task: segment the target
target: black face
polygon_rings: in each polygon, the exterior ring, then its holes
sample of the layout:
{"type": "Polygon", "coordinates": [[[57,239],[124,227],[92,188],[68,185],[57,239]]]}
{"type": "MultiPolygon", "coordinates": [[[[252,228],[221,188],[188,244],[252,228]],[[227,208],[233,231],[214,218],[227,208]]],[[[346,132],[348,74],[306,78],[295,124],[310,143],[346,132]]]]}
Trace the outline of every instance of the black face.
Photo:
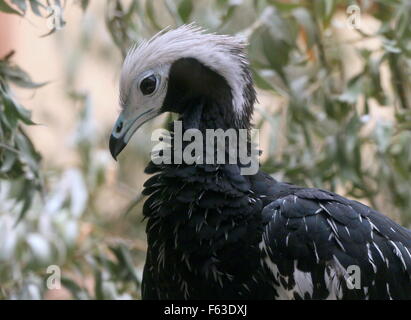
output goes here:
{"type": "Polygon", "coordinates": [[[232,100],[232,96],[230,88],[226,80],[220,75],[193,58],[181,58],[173,63],[170,68],[167,94],[164,101],[162,111],[168,111],[183,114],[187,108],[190,108],[189,104],[193,101],[197,101],[201,97],[211,101],[218,101],[219,104],[229,106],[232,100]]]}
{"type": "Polygon", "coordinates": [[[149,95],[149,94],[153,93],[156,88],[157,80],[155,76],[153,75],[151,75],[142,80],[142,81],[140,84],[140,88],[141,92],[145,95],[149,95]]]}

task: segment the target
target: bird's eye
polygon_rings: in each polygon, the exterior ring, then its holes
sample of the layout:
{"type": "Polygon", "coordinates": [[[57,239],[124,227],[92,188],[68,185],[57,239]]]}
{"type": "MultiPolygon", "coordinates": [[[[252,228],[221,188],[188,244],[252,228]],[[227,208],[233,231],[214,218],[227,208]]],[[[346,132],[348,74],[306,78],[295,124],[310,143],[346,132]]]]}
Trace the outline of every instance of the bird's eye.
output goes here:
{"type": "Polygon", "coordinates": [[[141,92],[145,95],[149,95],[149,94],[153,93],[156,88],[157,80],[155,76],[153,75],[151,75],[142,80],[142,81],[140,84],[140,88],[141,92]]]}

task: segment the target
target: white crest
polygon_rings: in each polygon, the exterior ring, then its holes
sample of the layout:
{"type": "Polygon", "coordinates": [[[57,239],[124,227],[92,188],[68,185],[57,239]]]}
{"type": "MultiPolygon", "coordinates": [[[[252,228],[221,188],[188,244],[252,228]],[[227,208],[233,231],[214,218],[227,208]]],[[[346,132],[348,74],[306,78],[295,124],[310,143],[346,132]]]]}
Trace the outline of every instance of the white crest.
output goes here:
{"type": "Polygon", "coordinates": [[[192,58],[196,59],[200,62],[225,78],[232,91],[234,111],[239,115],[243,114],[246,99],[244,89],[249,78],[246,73],[248,62],[244,53],[246,42],[242,39],[233,36],[212,34],[206,34],[202,28],[189,24],[172,30],[164,29],[149,40],[142,43],[131,48],[124,62],[121,74],[120,85],[120,96],[122,100],[126,99],[129,93],[131,84],[134,78],[140,73],[151,68],[161,65],[170,65],[177,60],[183,58],[192,58]]]}

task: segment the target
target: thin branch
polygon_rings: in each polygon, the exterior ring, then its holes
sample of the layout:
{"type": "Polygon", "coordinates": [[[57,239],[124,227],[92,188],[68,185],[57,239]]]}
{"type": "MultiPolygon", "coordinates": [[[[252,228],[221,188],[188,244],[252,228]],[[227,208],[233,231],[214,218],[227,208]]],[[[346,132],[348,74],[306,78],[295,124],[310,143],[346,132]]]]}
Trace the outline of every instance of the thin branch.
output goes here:
{"type": "Polygon", "coordinates": [[[403,76],[402,70],[401,69],[399,65],[400,58],[398,54],[390,53],[389,53],[388,57],[390,68],[391,66],[392,77],[392,81],[394,88],[398,95],[400,102],[401,108],[406,110],[410,109],[407,98],[405,85],[406,81],[403,76]]]}
{"type": "Polygon", "coordinates": [[[15,152],[15,153],[20,154],[20,151],[6,144],[0,142],[0,147],[4,148],[10,151],[15,152]]]}

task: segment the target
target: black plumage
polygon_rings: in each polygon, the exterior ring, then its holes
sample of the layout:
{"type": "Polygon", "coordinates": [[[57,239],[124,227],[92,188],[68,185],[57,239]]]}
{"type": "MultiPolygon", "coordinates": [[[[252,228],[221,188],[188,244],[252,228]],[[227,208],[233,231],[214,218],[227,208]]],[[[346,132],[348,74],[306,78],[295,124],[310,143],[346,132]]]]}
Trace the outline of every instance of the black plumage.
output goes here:
{"type": "MultiPolygon", "coordinates": [[[[146,181],[144,194],[148,196],[142,211],[147,222],[148,251],[143,275],[142,298],[147,299],[405,299],[411,298],[411,232],[367,206],[324,190],[300,187],[277,181],[262,171],[254,175],[240,175],[242,165],[239,160],[236,164],[155,164],[151,161],[144,172],[154,175],[146,181]],[[350,265],[360,269],[360,288],[350,286],[350,265]]],[[[246,102],[240,118],[232,106],[233,93],[225,78],[194,58],[181,58],[170,66],[168,90],[161,111],[179,113],[184,130],[195,128],[204,133],[208,129],[249,129],[255,95],[248,66],[244,63],[241,76],[245,84],[244,95],[246,102]]],[[[169,147],[173,149],[173,138],[169,147]]]]}

